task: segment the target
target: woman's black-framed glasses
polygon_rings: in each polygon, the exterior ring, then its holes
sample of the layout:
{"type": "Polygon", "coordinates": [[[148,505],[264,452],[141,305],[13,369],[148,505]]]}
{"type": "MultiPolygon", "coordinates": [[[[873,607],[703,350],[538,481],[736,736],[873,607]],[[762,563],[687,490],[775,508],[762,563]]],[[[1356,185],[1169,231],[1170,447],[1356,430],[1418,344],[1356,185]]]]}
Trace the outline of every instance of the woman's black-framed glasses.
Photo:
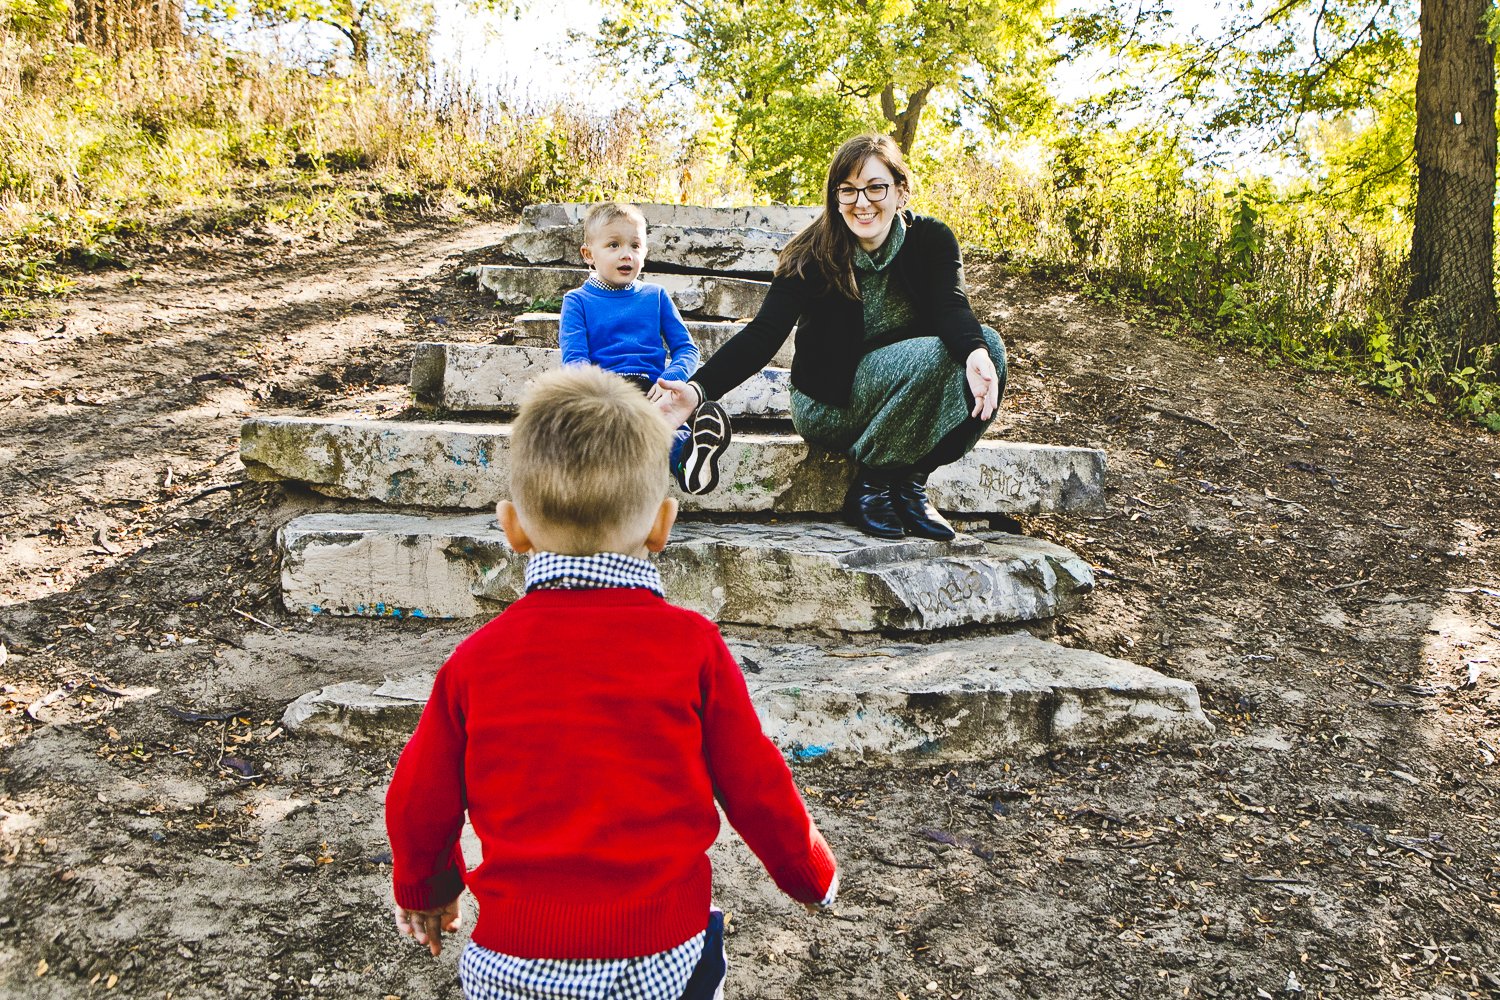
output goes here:
{"type": "Polygon", "coordinates": [[[835,189],[839,203],[847,205],[852,205],[856,203],[860,194],[863,193],[869,203],[874,204],[881,202],[885,199],[892,185],[888,183],[874,183],[862,188],[858,188],[850,186],[841,186],[835,189]]]}

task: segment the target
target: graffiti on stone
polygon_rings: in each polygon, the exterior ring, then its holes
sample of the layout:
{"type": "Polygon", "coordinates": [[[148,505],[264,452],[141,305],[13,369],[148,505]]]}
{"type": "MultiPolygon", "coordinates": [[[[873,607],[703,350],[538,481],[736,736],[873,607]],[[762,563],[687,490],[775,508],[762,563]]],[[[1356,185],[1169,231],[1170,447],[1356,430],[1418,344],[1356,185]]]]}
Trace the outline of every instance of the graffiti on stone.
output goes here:
{"type": "Polygon", "coordinates": [[[1024,486],[1021,478],[1015,475],[1007,468],[994,468],[982,465],[978,468],[979,478],[979,487],[986,495],[1017,499],[1023,495],[1024,486]]]}
{"type": "Polygon", "coordinates": [[[922,611],[930,614],[961,609],[986,595],[990,589],[989,582],[983,574],[969,567],[957,566],[951,568],[947,581],[931,590],[917,594],[917,602],[922,611]]]}

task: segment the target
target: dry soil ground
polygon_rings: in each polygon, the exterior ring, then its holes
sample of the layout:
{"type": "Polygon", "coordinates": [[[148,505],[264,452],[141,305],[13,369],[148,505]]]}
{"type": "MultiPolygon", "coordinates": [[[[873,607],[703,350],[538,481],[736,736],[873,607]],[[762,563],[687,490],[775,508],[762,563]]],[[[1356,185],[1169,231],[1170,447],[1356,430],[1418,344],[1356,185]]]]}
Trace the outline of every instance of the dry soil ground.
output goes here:
{"type": "MultiPolygon", "coordinates": [[[[1086,608],[1055,628],[1060,641],[1125,656],[1198,683],[1217,734],[1197,745],[1073,752],[939,769],[797,764],[796,774],[846,870],[837,913],[812,918],[778,896],[737,841],[716,847],[717,898],[731,914],[731,997],[1438,997],[1500,994],[1500,737],[1500,440],[1398,412],[1359,391],[1163,334],[1074,294],[973,263],[975,308],[1009,340],[1013,384],[999,434],[1108,450],[1108,509],[1096,517],[1030,517],[1023,528],[1074,547],[1096,565],[1102,586],[1086,608]]],[[[345,244],[286,245],[262,235],[162,253],[133,272],[83,277],[79,293],[51,315],[0,329],[0,812],[0,992],[9,997],[455,997],[454,947],[436,962],[393,933],[385,907],[388,862],[379,802],[398,748],[363,750],[287,736],[276,723],[287,701],[319,684],[436,664],[465,631],[454,623],[298,619],[279,608],[272,532],[292,515],[335,504],[291,489],[244,482],[235,444],[246,414],[343,408],[390,416],[406,408],[405,365],[416,340],[504,338],[509,320],[457,277],[465,253],[494,242],[505,225],[416,221],[369,229],[345,244]]]]}

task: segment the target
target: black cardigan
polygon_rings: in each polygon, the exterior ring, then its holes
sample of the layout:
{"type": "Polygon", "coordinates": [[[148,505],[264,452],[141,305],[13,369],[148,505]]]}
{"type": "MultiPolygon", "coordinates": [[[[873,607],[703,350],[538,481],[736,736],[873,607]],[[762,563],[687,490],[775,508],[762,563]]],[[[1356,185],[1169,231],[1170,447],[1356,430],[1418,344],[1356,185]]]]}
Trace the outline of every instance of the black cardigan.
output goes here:
{"type": "Polygon", "coordinates": [[[864,353],[900,340],[935,335],[941,338],[951,356],[963,365],[974,349],[987,346],[965,291],[960,249],[952,232],[943,222],[927,216],[909,216],[904,242],[890,266],[892,280],[908,294],[916,316],[911,323],[882,335],[877,342],[866,343],[862,303],[826,286],[820,276],[776,275],[756,316],[742,331],[721,346],[693,377],[710,399],[722,396],[768,364],[796,324],[795,350],[791,372],[792,385],[809,397],[829,405],[848,405],[856,368],[864,353]]]}

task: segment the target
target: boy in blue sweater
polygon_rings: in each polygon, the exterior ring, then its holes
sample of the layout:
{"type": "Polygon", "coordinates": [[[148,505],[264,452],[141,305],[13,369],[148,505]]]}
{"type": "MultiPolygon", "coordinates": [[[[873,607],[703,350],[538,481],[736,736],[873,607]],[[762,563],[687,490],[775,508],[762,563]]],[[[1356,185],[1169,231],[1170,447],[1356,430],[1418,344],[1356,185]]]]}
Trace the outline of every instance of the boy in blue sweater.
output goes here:
{"type": "MultiPolygon", "coordinates": [[[[559,340],[564,364],[589,363],[624,377],[638,386],[653,403],[662,393],[661,380],[685,382],[696,372],[700,354],[668,293],[660,285],[639,281],[648,249],[645,217],[635,206],[609,202],[592,207],[584,221],[583,260],[594,270],[584,285],[563,295],[559,340]]],[[[681,490],[701,495],[714,489],[718,480],[718,460],[732,438],[728,417],[718,402],[704,401],[676,432],[670,459],[671,470],[681,490]]]]}

